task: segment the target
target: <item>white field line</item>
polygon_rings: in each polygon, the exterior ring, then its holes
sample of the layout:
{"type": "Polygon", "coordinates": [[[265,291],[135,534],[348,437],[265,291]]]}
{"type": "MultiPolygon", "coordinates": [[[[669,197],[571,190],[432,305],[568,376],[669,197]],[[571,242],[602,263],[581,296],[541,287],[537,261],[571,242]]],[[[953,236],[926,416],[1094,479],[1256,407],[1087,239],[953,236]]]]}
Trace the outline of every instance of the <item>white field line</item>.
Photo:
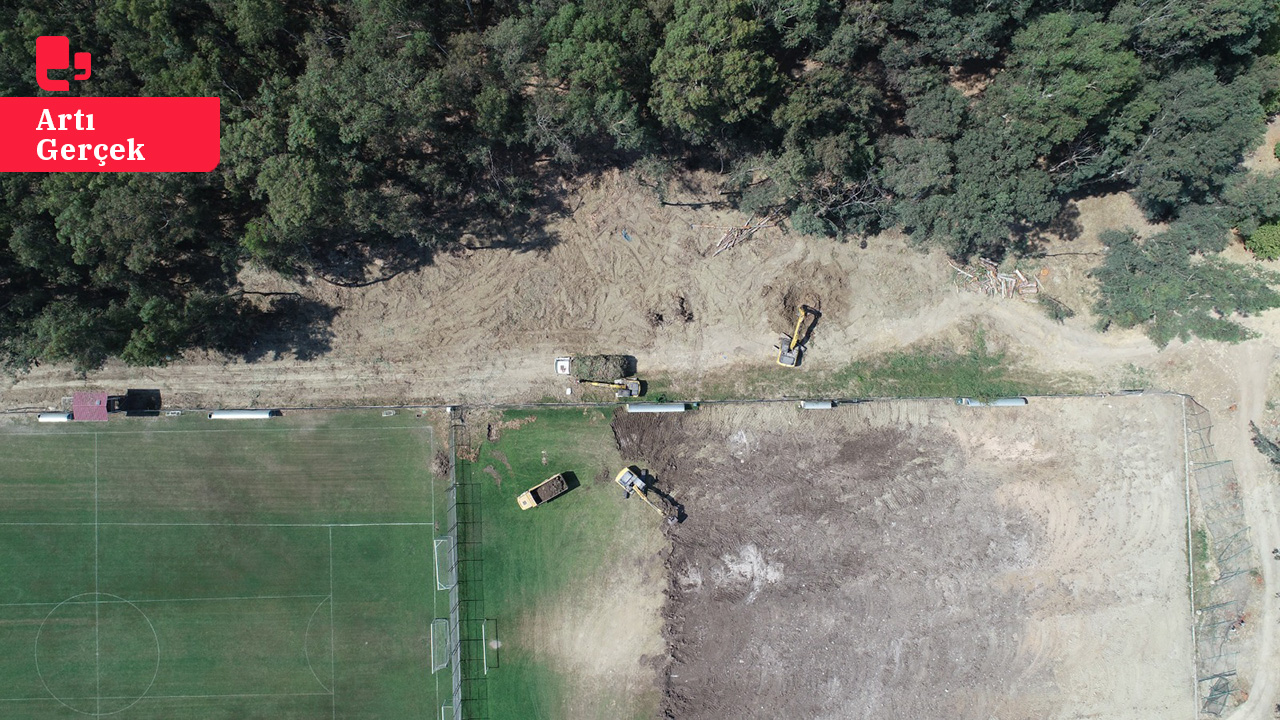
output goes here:
{"type": "MultiPolygon", "coordinates": [[[[434,433],[432,433],[431,440],[430,457],[427,464],[427,472],[428,484],[431,500],[433,527],[432,533],[433,541],[432,563],[436,566],[436,575],[437,591],[432,593],[432,639],[434,647],[434,619],[438,617],[438,605],[439,585],[438,560],[434,545],[434,539],[439,532],[437,508],[436,489],[437,480],[432,470],[436,449],[434,439],[434,433]]],[[[444,708],[440,694],[440,679],[435,667],[434,648],[433,646],[431,664],[435,690],[434,697],[436,704],[440,706],[443,720],[444,708]]],[[[447,625],[446,627],[446,651],[449,643],[447,625]]]]}
{"type": "Polygon", "coordinates": [[[94,433],[94,454],[93,463],[94,485],[94,539],[95,543],[94,554],[94,576],[95,648],[95,715],[101,715],[100,656],[100,607],[99,558],[100,554],[99,525],[99,494],[98,455],[98,434],[94,433]]]}
{"type": "Polygon", "coordinates": [[[319,685],[331,694],[332,694],[331,688],[322,681],[316,671],[309,654],[309,634],[314,620],[320,609],[325,604],[325,600],[322,600],[313,611],[308,621],[306,630],[304,633],[304,644],[303,642],[304,655],[307,661],[309,669],[319,685]]]}
{"type": "Polygon", "coordinates": [[[263,600],[322,599],[328,597],[324,595],[278,595],[276,596],[252,596],[218,597],[181,598],[161,599],[119,600],[80,601],[72,600],[60,602],[40,602],[0,604],[0,607],[30,607],[87,604],[141,604],[191,602],[246,601],[263,600]]]}
{"type": "MultiPolygon", "coordinates": [[[[304,430],[315,430],[332,433],[359,432],[389,432],[398,430],[425,431],[428,435],[432,434],[430,426],[401,426],[361,428],[357,427],[324,429],[320,428],[281,427],[269,428],[202,429],[198,430],[159,429],[145,430],[112,430],[104,432],[111,435],[174,434],[258,433],[286,433],[304,430]]],[[[102,431],[54,431],[50,432],[36,432],[8,435],[5,440],[23,438],[43,438],[69,436],[95,435],[102,431]]]]}
{"type": "Polygon", "coordinates": [[[487,677],[488,668],[487,663],[487,649],[486,626],[482,619],[482,655],[484,667],[484,673],[487,677]]]}
{"type": "Polygon", "coordinates": [[[334,607],[335,603],[334,590],[333,547],[333,530],[330,526],[329,533],[329,548],[330,592],[329,599],[330,621],[330,639],[331,679],[330,690],[332,713],[332,717],[336,719],[336,674],[334,624],[334,607]]]}
{"type": "Polygon", "coordinates": [[[418,527],[435,525],[430,522],[392,522],[370,523],[186,523],[104,522],[100,523],[82,522],[0,522],[0,526],[82,526],[137,527],[261,527],[306,528],[363,527],[395,527],[399,526],[418,527]]]}
{"type": "MultiPolygon", "coordinates": [[[[154,700],[220,699],[253,698],[272,698],[295,697],[327,696],[331,693],[309,692],[311,693],[284,693],[250,694],[193,695],[177,695],[159,696],[147,695],[141,701],[154,700]]],[[[47,701],[58,702],[58,698],[49,696],[41,697],[15,698],[0,698],[0,702],[24,702],[47,701]]],[[[63,698],[67,701],[75,701],[95,699],[116,700],[132,700],[135,696],[124,696],[120,697],[111,697],[91,698],[87,697],[75,698],[63,698]]]]}

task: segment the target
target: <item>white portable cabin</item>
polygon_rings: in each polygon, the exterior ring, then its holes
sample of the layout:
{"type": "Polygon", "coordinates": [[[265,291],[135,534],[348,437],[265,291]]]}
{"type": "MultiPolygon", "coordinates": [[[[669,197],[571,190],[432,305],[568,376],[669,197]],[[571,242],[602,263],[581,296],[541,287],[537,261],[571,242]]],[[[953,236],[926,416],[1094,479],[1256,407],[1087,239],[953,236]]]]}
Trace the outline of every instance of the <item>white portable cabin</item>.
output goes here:
{"type": "Polygon", "coordinates": [[[234,420],[261,419],[269,419],[278,415],[278,411],[270,410],[216,410],[209,413],[208,418],[211,419],[234,420]]]}
{"type": "Polygon", "coordinates": [[[37,414],[37,422],[44,423],[63,423],[71,421],[71,413],[60,413],[47,412],[37,414]]]}

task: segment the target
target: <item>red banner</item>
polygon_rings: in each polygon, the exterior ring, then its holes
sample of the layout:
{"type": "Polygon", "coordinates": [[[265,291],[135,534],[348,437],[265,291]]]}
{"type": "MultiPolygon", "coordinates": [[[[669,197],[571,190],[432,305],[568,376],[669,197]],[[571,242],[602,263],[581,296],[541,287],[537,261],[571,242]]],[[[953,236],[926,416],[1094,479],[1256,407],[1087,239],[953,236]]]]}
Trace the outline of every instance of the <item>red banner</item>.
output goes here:
{"type": "Polygon", "coordinates": [[[206,172],[215,169],[220,159],[220,98],[211,97],[0,97],[0,172],[206,172]]]}

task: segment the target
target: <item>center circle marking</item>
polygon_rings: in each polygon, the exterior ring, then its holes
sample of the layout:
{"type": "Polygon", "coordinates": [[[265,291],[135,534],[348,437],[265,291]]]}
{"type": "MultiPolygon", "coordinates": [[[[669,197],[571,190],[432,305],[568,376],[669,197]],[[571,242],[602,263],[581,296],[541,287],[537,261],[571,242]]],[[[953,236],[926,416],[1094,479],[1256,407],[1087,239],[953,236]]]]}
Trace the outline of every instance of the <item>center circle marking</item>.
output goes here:
{"type": "Polygon", "coordinates": [[[103,717],[123,712],[144,699],[158,677],[160,654],[159,637],[150,619],[135,603],[111,593],[87,592],[70,597],[55,606],[42,621],[36,636],[34,651],[37,675],[49,695],[70,710],[93,717],[103,717]]]}

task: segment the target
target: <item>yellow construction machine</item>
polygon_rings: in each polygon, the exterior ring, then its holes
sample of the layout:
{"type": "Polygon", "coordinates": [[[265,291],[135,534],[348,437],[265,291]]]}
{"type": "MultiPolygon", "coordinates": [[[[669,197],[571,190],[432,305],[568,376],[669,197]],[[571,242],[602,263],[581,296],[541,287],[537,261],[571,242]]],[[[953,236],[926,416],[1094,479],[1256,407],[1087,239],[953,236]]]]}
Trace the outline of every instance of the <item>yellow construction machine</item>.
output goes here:
{"type": "Polygon", "coordinates": [[[660,514],[667,517],[669,521],[675,521],[676,515],[671,510],[666,499],[654,492],[659,502],[655,503],[650,497],[650,491],[647,485],[643,480],[639,472],[631,467],[626,467],[616,475],[615,481],[624,491],[624,497],[628,498],[634,493],[641,497],[643,501],[660,514]]]}
{"type": "Polygon", "coordinates": [[[639,397],[641,390],[640,382],[634,378],[622,378],[612,382],[608,382],[591,380],[581,380],[580,383],[593,386],[609,388],[616,390],[615,396],[620,399],[622,398],[639,397]]]}
{"type": "Polygon", "coordinates": [[[776,361],[781,366],[794,368],[799,365],[810,332],[819,315],[817,311],[806,305],[801,305],[799,311],[795,327],[790,337],[782,337],[778,347],[779,353],[776,361]]]}

